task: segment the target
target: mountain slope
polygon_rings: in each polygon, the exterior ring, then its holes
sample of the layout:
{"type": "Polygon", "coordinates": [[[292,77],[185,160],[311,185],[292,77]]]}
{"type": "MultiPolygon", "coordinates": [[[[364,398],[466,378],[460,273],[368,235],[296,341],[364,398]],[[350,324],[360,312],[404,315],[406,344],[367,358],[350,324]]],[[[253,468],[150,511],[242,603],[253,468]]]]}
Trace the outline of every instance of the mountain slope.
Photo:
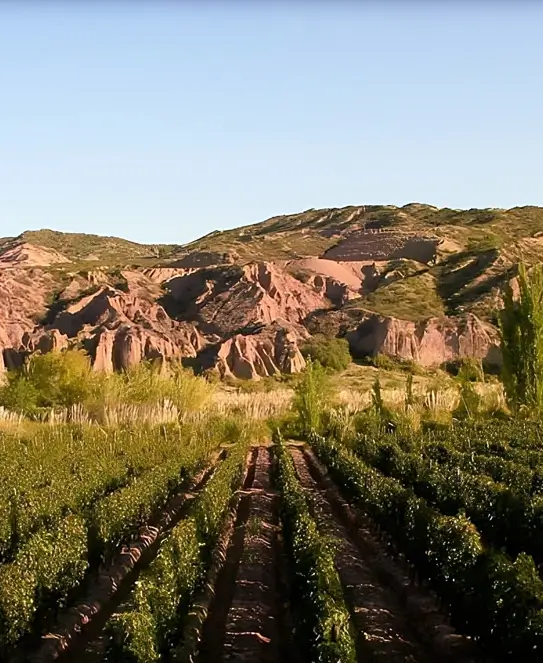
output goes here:
{"type": "Polygon", "coordinates": [[[0,261],[5,251],[12,250],[21,245],[52,251],[64,256],[67,262],[95,262],[106,264],[137,260],[141,258],[155,260],[174,252],[179,248],[174,245],[146,245],[114,237],[107,237],[83,233],[66,233],[46,229],[37,231],[27,231],[15,238],[0,239],[0,261]]]}
{"type": "Polygon", "coordinates": [[[0,239],[0,277],[3,305],[0,314],[0,342],[4,363],[14,365],[30,352],[74,345],[85,347],[102,369],[123,368],[144,359],[184,358],[199,370],[215,370],[225,376],[259,377],[279,370],[296,371],[304,365],[298,345],[314,332],[347,336],[355,354],[385,352],[429,365],[471,354],[495,360],[496,333],[492,325],[502,286],[513,277],[518,259],[531,263],[543,260],[543,208],[529,207],[509,209],[455,210],[414,203],[400,208],[392,206],[365,206],[315,210],[271,219],[235,230],[218,231],[185,245],[144,245],[112,237],[44,231],[26,232],[15,238],[0,239]]]}

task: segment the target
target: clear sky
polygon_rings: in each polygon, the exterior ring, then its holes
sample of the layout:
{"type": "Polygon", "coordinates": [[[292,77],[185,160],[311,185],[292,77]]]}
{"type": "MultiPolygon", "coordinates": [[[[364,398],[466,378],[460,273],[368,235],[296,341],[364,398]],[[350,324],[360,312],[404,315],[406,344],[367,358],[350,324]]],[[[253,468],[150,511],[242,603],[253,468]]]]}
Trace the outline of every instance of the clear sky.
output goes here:
{"type": "Polygon", "coordinates": [[[341,0],[192,2],[75,0],[62,2],[0,1],[0,237],[41,228],[115,235],[145,242],[185,242],[209,232],[312,208],[364,204],[404,204],[415,201],[450,207],[508,207],[543,203],[543,2],[496,1],[346,2],[341,0]]]}

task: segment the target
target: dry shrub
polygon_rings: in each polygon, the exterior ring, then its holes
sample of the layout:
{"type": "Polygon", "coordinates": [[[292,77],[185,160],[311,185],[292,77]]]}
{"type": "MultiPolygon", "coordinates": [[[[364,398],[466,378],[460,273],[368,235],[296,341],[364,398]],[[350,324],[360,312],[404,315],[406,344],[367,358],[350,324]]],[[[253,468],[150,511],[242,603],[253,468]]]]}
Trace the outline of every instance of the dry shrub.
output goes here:
{"type": "Polygon", "coordinates": [[[292,404],[294,392],[288,389],[283,389],[270,392],[250,393],[228,392],[220,391],[214,394],[211,404],[209,405],[209,409],[213,410],[220,414],[226,415],[233,414],[240,415],[251,420],[264,420],[273,417],[281,416],[289,410],[292,404]]]}

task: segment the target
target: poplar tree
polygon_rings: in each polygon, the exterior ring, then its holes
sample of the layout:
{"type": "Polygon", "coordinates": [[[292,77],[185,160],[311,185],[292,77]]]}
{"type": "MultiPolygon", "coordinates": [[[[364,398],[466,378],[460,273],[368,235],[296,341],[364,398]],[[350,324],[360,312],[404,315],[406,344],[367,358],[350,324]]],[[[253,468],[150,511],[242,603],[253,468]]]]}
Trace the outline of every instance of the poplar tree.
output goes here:
{"type": "Polygon", "coordinates": [[[514,414],[540,417],[543,413],[543,268],[541,264],[537,264],[528,272],[524,264],[520,264],[518,271],[518,297],[514,296],[513,288],[508,284],[504,296],[504,305],[499,316],[499,323],[503,364],[502,369],[502,377],[509,405],[514,414]]]}

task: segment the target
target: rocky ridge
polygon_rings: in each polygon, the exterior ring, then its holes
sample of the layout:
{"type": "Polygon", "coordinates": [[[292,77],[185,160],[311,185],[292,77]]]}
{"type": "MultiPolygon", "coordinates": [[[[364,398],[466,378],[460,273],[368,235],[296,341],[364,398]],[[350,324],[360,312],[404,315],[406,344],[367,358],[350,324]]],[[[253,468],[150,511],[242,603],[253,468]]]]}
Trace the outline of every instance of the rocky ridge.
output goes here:
{"type": "Polygon", "coordinates": [[[386,354],[430,366],[469,355],[499,363],[496,328],[492,323],[492,311],[499,302],[501,286],[512,278],[511,270],[519,256],[532,261],[543,259],[543,210],[534,207],[511,210],[442,210],[418,204],[401,208],[383,207],[310,210],[301,214],[271,219],[255,226],[210,235],[187,246],[145,246],[110,238],[68,236],[63,246],[61,234],[43,231],[0,242],[0,369],[16,366],[30,353],[52,351],[72,346],[86,348],[97,370],[121,370],[144,360],[181,359],[201,371],[213,371],[222,377],[259,378],[281,372],[299,372],[305,364],[300,348],[312,333],[346,336],[355,356],[386,354]]]}

